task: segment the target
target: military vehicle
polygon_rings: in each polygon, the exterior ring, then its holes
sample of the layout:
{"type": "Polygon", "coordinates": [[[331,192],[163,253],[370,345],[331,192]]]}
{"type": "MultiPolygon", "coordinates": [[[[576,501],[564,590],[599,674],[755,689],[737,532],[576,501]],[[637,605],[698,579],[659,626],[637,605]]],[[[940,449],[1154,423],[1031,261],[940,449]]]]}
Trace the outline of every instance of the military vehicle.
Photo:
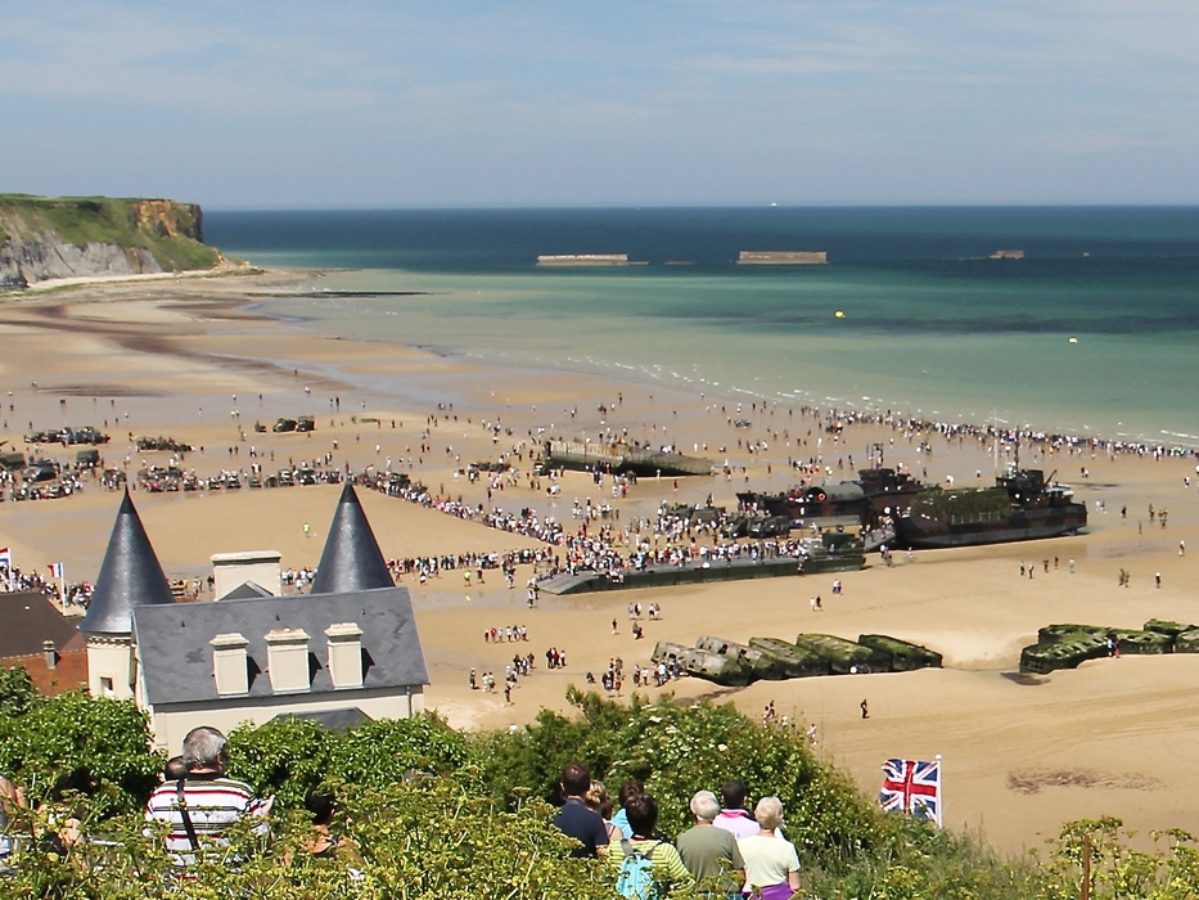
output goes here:
{"type": "Polygon", "coordinates": [[[752,538],[762,538],[788,535],[791,529],[791,520],[787,515],[777,516],[754,517],[749,520],[747,528],[747,535],[752,538]]]}
{"type": "Polygon", "coordinates": [[[57,463],[47,459],[37,459],[30,463],[22,472],[22,480],[26,483],[35,483],[55,480],[59,477],[60,469],[57,463]]]}
{"type": "Polygon", "coordinates": [[[297,420],[291,418],[281,417],[272,425],[272,431],[276,433],[281,433],[292,432],[296,430],[297,420]]]}
{"type": "Polygon", "coordinates": [[[178,441],[172,437],[139,435],[134,438],[135,445],[139,451],[167,451],[179,453],[189,452],[194,449],[191,445],[178,441]]]}
{"type": "Polygon", "coordinates": [[[299,416],[296,420],[295,430],[298,432],[311,432],[315,430],[315,419],[311,416],[299,416]]]}
{"type": "Polygon", "coordinates": [[[857,571],[865,568],[866,560],[863,540],[847,532],[826,532],[819,538],[801,538],[798,549],[797,573],[803,575],[848,571],[857,571]]]}
{"type": "Polygon", "coordinates": [[[60,434],[60,439],[69,444],[90,444],[97,445],[109,442],[110,437],[92,426],[84,426],[79,428],[65,427],[60,434]]]}
{"type": "Polygon", "coordinates": [[[9,451],[5,452],[0,452],[0,469],[11,471],[16,471],[24,469],[27,464],[26,459],[24,454],[18,451],[9,451]]]}
{"type": "Polygon", "coordinates": [[[80,468],[94,468],[100,464],[100,457],[99,450],[93,447],[80,450],[76,452],[76,466],[80,468]]]}

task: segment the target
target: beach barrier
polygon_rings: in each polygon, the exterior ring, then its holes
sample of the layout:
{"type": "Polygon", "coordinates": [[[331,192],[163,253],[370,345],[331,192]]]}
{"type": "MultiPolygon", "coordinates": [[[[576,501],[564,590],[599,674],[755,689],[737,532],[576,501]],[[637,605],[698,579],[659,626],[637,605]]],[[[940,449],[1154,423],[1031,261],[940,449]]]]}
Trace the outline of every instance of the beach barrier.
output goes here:
{"type": "Polygon", "coordinates": [[[1199,652],[1199,630],[1190,625],[1151,618],[1141,630],[1074,624],[1054,624],[1038,629],[1038,642],[1022,649],[1019,666],[1021,673],[1046,674],[1059,669],[1075,668],[1083,662],[1112,655],[1116,652],[1131,655],[1157,655],[1184,652],[1199,652]]]}
{"type": "Polygon", "coordinates": [[[873,647],[867,646],[848,639],[826,634],[800,633],[796,638],[796,646],[820,657],[827,665],[831,674],[856,674],[861,671],[870,672],[878,671],[883,672],[891,670],[891,654],[873,647]]]}
{"type": "Polygon", "coordinates": [[[763,637],[752,637],[749,641],[749,646],[761,652],[764,658],[760,666],[755,669],[761,678],[768,680],[781,680],[800,677],[827,675],[832,673],[829,661],[823,653],[813,648],[791,644],[779,638],[763,637]]]}
{"type": "Polygon", "coordinates": [[[758,680],[785,680],[793,678],[912,670],[917,668],[941,666],[942,655],[925,647],[884,635],[862,635],[870,644],[833,635],[804,633],[797,636],[796,643],[773,637],[751,637],[746,645],[713,636],[701,636],[693,647],[667,642],[659,642],[652,658],[654,662],[676,665],[689,674],[725,685],[742,685],[758,680]]]}
{"type": "Polygon", "coordinates": [[[641,570],[626,570],[619,578],[592,571],[581,571],[571,574],[556,575],[539,582],[540,589],[550,594],[561,595],[602,591],[682,585],[699,583],[793,576],[797,574],[797,559],[790,557],[773,557],[764,559],[735,559],[695,565],[677,566],[654,566],[641,570]]]}
{"type": "Polygon", "coordinates": [[[1184,631],[1175,638],[1174,649],[1174,653],[1199,653],[1199,628],[1184,631]]]}
{"type": "Polygon", "coordinates": [[[617,445],[596,444],[573,441],[549,441],[544,448],[544,454],[549,466],[588,471],[599,469],[615,474],[628,473],[649,477],[670,476],[710,475],[714,465],[712,460],[677,453],[644,449],[632,449],[617,445]]]}
{"type": "Polygon", "coordinates": [[[887,655],[889,659],[889,671],[900,672],[932,667],[938,668],[942,666],[943,655],[924,646],[881,634],[861,634],[858,639],[858,643],[887,655]]]}

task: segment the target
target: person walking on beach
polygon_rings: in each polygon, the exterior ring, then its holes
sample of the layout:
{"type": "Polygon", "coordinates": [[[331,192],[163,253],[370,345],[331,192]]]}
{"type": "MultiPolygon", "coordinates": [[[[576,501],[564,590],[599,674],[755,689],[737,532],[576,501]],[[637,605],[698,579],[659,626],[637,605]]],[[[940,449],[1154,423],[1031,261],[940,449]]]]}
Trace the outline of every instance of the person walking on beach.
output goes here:
{"type": "Polygon", "coordinates": [[[865,698],[860,702],[861,718],[864,720],[869,718],[868,702],[865,698]]]}

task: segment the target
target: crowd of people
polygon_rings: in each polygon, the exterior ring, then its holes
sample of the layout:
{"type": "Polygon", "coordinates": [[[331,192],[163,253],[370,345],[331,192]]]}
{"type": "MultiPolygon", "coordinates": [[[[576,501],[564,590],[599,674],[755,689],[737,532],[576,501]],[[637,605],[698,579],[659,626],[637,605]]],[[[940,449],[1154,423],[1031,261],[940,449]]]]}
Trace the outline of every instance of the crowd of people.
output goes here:
{"type": "Polygon", "coordinates": [[[33,591],[41,593],[65,612],[74,608],[85,611],[89,607],[95,586],[90,582],[76,582],[60,586],[54,579],[45,577],[37,570],[24,570],[16,566],[10,567],[0,563],[0,592],[24,592],[33,591]]]}
{"type": "Polygon", "coordinates": [[[630,898],[663,897],[674,891],[697,891],[698,896],[726,898],[752,895],[767,900],[790,898],[801,887],[798,852],[783,830],[783,805],[776,796],[762,797],[750,813],[748,788],[742,780],[730,780],[721,787],[720,798],[711,790],[698,790],[688,804],[695,824],[673,840],[658,830],[658,803],[639,780],[631,779],[620,787],[618,810],[601,782],[593,781],[588,766],[577,761],[565,765],[559,783],[564,802],[553,821],[562,832],[578,843],[570,852],[572,856],[602,858],[615,877],[619,896],[630,898]]]}

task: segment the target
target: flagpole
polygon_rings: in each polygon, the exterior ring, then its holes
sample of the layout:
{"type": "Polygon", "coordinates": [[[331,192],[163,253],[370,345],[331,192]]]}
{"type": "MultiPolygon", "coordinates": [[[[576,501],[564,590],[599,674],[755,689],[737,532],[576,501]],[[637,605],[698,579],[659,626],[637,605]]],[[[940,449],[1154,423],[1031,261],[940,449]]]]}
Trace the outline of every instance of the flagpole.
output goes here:
{"type": "Polygon", "coordinates": [[[938,828],[943,828],[942,822],[944,813],[944,808],[943,771],[943,756],[939,753],[934,756],[937,763],[937,795],[938,799],[937,806],[937,824],[938,828]]]}
{"type": "Polygon", "coordinates": [[[59,562],[58,567],[58,575],[60,595],[60,609],[63,616],[67,617],[67,596],[65,586],[65,565],[59,562]]]}

